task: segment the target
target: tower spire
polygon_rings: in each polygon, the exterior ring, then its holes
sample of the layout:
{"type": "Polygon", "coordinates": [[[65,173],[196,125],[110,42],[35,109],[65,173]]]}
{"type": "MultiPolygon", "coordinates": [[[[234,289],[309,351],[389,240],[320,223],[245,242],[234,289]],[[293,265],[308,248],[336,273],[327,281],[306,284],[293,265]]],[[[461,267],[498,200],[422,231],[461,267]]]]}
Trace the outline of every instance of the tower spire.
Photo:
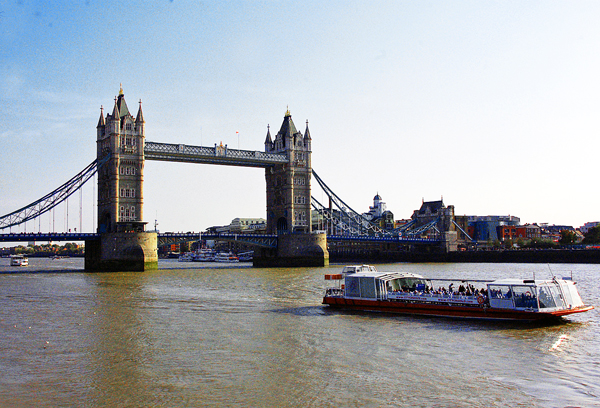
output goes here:
{"type": "Polygon", "coordinates": [[[310,134],[308,124],[308,118],[306,121],[306,127],[305,134],[304,136],[306,140],[312,140],[310,134]]]}
{"type": "Polygon", "coordinates": [[[138,112],[136,118],[136,123],[144,123],[144,120],[142,110],[142,102],[140,98],[139,103],[139,107],[138,112]]]}
{"type": "Polygon", "coordinates": [[[117,98],[116,96],[114,101],[115,101],[113,110],[112,115],[113,120],[118,119],[119,119],[119,111],[117,103],[117,98]]]}
{"type": "Polygon", "coordinates": [[[97,128],[100,127],[105,126],[106,123],[105,120],[103,112],[103,107],[101,104],[101,111],[99,121],[98,120],[97,128]]]}
{"type": "Polygon", "coordinates": [[[268,125],[267,128],[268,128],[266,137],[265,141],[265,145],[268,144],[269,144],[269,148],[272,143],[272,139],[270,133],[270,125],[268,125]]]}

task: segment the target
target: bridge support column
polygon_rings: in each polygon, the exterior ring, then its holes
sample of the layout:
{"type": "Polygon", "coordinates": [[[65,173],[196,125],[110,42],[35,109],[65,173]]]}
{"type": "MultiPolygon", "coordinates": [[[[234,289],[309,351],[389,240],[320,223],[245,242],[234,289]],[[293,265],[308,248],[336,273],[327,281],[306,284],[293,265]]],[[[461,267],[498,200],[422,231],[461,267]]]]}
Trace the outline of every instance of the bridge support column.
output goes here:
{"type": "Polygon", "coordinates": [[[85,270],[99,272],[122,271],[143,271],[153,269],[157,269],[158,265],[157,234],[149,232],[118,232],[102,234],[99,241],[86,241],[85,262],[85,270]]]}
{"type": "Polygon", "coordinates": [[[327,248],[327,239],[325,233],[291,233],[278,235],[278,248],[275,250],[262,249],[259,253],[255,252],[254,263],[254,267],[321,267],[329,265],[329,254],[327,248]]]}
{"type": "Polygon", "coordinates": [[[441,242],[443,252],[447,253],[450,252],[454,252],[458,250],[458,245],[457,241],[458,239],[458,235],[456,231],[447,231],[443,233],[442,244],[441,242]]]}

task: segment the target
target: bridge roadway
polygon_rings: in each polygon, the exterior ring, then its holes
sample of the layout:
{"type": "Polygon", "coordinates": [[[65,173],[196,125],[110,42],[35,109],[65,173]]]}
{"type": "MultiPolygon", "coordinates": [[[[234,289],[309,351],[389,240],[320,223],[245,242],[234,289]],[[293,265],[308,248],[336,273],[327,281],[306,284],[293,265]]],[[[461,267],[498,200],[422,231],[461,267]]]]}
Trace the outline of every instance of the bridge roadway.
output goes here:
{"type": "Polygon", "coordinates": [[[265,168],[274,166],[280,164],[288,163],[288,159],[286,154],[274,153],[269,153],[257,151],[231,149],[225,146],[215,144],[215,147],[194,146],[179,144],[172,144],[151,142],[147,141],[144,148],[144,155],[146,160],[214,164],[229,165],[236,166],[265,168]]]}
{"type": "MultiPolygon", "coordinates": [[[[203,239],[208,240],[223,240],[241,242],[252,245],[269,248],[277,248],[277,235],[259,234],[237,234],[225,233],[215,234],[190,232],[184,233],[176,233],[168,232],[166,233],[158,233],[158,245],[160,246],[177,243],[195,241],[203,239]]],[[[16,233],[0,234],[0,242],[17,242],[50,241],[54,242],[65,241],[73,242],[78,241],[90,241],[100,239],[100,235],[96,233],[55,233],[16,233]]],[[[440,240],[416,238],[404,238],[396,236],[385,237],[369,236],[333,235],[327,235],[328,242],[373,242],[407,244],[440,244],[440,240]]]]}

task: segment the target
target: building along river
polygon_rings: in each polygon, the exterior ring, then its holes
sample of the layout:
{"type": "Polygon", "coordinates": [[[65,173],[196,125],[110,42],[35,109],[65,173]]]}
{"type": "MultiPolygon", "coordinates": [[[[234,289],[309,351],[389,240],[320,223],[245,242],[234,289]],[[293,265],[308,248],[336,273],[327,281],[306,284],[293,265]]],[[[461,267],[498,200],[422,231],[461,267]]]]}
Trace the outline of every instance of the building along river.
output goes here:
{"type": "Polygon", "coordinates": [[[537,277],[573,275],[584,301],[597,307],[594,311],[569,317],[564,323],[547,326],[333,311],[321,305],[325,274],[341,271],[341,264],[324,268],[260,269],[238,264],[230,268],[215,264],[185,263],[161,259],[158,271],[139,273],[83,273],[83,258],[56,260],[32,258],[26,270],[8,266],[9,259],[0,260],[0,407],[25,406],[49,407],[64,406],[240,406],[311,407],[371,406],[450,407],[531,407],[600,406],[600,316],[600,265],[572,264],[376,264],[379,271],[404,270],[436,278],[467,277],[473,279],[511,277],[537,277]]]}

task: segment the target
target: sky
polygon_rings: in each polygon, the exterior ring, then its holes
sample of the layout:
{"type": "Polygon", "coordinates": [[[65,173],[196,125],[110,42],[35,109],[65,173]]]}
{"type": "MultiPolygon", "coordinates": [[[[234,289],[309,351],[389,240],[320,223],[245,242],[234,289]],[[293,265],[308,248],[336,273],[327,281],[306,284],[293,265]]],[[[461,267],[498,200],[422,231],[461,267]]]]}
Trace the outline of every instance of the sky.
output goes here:
{"type": "MultiPolygon", "coordinates": [[[[121,83],[129,108],[135,114],[142,100],[147,141],[210,146],[222,142],[233,148],[263,151],[268,124],[275,135],[288,107],[297,128],[303,132],[308,119],[312,142],[312,167],[330,188],[356,211],[367,212],[377,192],[397,219],[409,218],[422,202],[442,199],[460,215],[514,215],[523,222],[578,226],[600,219],[598,169],[600,146],[600,2],[594,1],[246,1],[18,1],[0,0],[0,216],[33,202],[68,180],[96,158],[96,127],[102,106],[111,110],[121,83]]],[[[214,225],[225,225],[237,217],[266,217],[265,170],[211,165],[146,161],[144,179],[144,220],[164,231],[200,231],[214,225]]],[[[80,198],[75,195],[69,201],[69,218],[64,205],[37,221],[12,231],[62,230],[72,228],[95,231],[94,186],[89,182],[80,198]]],[[[313,195],[321,202],[324,195],[313,180],[313,195]]]]}

